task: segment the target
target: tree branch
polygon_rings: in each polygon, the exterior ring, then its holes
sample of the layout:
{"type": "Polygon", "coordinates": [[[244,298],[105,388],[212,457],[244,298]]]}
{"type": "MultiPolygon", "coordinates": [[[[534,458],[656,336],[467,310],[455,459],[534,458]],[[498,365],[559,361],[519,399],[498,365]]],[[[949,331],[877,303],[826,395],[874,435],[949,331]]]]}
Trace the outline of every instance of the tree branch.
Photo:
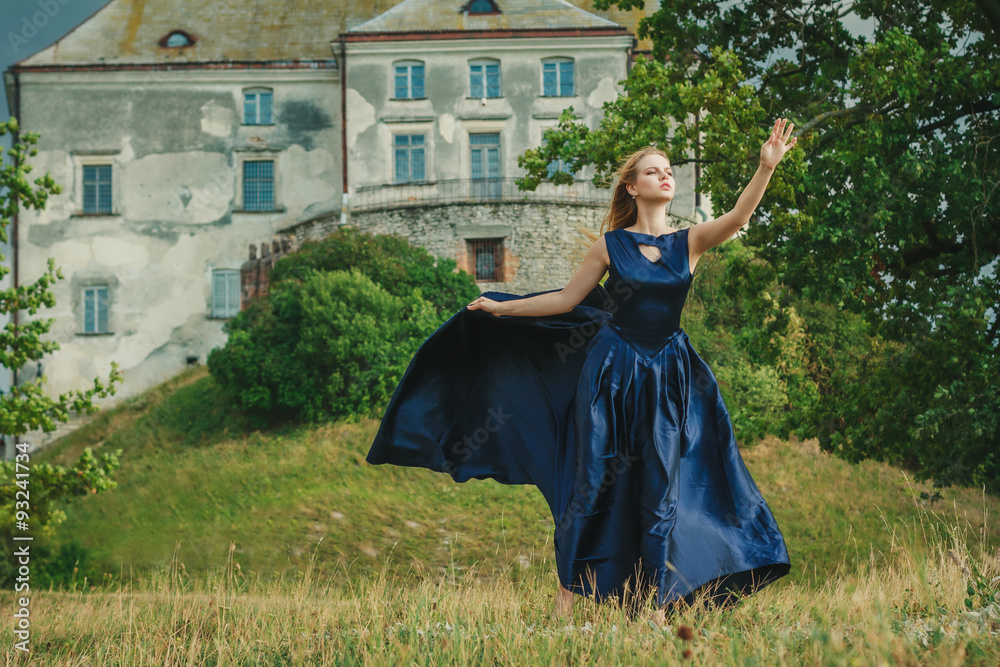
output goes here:
{"type": "Polygon", "coordinates": [[[819,58],[812,60],[803,62],[799,67],[775,73],[765,73],[762,77],[761,84],[757,91],[758,95],[762,94],[768,84],[774,80],[794,75],[805,71],[812,66],[824,62],[830,58],[819,58]]]}
{"type": "MultiPolygon", "coordinates": [[[[994,40],[1000,40],[1000,1],[996,0],[973,0],[986,19],[994,34],[994,40]]],[[[1000,314],[997,318],[1000,319],[1000,314]]]]}
{"type": "Polygon", "coordinates": [[[903,251],[901,255],[901,261],[894,261],[887,264],[885,269],[894,269],[903,273],[909,274],[909,267],[920,262],[938,258],[944,255],[959,253],[962,249],[962,245],[958,243],[946,241],[942,241],[931,245],[925,245],[912,247],[903,251]]]}
{"type": "Polygon", "coordinates": [[[858,105],[853,107],[825,112],[818,115],[801,125],[795,134],[798,135],[803,135],[822,123],[835,118],[859,115],[868,112],[873,108],[869,105],[858,105]]]}
{"type": "Polygon", "coordinates": [[[962,107],[960,111],[942,119],[921,127],[917,131],[919,134],[926,135],[942,127],[950,125],[961,118],[971,114],[982,113],[995,110],[1000,109],[1000,104],[993,103],[989,100],[980,100],[982,101],[970,103],[966,106],[962,107]]]}

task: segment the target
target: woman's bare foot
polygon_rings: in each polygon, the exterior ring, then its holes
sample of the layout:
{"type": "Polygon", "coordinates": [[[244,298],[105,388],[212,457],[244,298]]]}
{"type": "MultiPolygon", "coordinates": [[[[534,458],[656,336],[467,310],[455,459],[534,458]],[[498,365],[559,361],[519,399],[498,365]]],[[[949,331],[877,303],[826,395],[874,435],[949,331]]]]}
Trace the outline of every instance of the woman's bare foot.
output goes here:
{"type": "Polygon", "coordinates": [[[572,617],[572,609],[574,598],[574,593],[562,586],[560,581],[559,588],[556,594],[554,614],[558,618],[562,620],[570,620],[572,617]]]}

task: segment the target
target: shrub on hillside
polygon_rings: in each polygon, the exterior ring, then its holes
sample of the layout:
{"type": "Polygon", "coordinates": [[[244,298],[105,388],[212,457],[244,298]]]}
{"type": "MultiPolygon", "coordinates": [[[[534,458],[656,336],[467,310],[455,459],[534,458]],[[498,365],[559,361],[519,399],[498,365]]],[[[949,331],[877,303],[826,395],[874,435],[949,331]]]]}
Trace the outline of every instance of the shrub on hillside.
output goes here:
{"type": "Polygon", "coordinates": [[[412,245],[406,238],[393,234],[373,235],[345,226],[321,240],[307,242],[296,252],[279,261],[270,274],[271,284],[288,281],[303,280],[312,271],[331,271],[355,268],[391,295],[402,297],[410,294],[419,287],[424,299],[433,305],[439,318],[449,317],[479,295],[481,291],[470,274],[456,270],[457,264],[453,259],[435,257],[424,248],[412,245]]]}
{"type": "Polygon", "coordinates": [[[273,286],[269,298],[259,300],[226,325],[230,337],[225,347],[211,350],[208,359],[209,370],[218,383],[259,424],[275,419],[295,418],[307,421],[350,420],[363,416],[379,416],[418,347],[441,324],[433,306],[423,299],[420,288],[405,296],[393,296],[355,268],[348,271],[311,271],[301,280],[285,280],[273,286]]]}
{"type": "Polygon", "coordinates": [[[226,347],[211,351],[208,367],[219,384],[259,425],[277,419],[297,418],[307,420],[338,419],[380,414],[414,351],[438,325],[481,293],[472,276],[459,270],[454,260],[436,257],[398,235],[371,235],[347,226],[318,241],[307,241],[298,251],[279,260],[270,273],[270,296],[256,300],[223,327],[228,337],[226,347]],[[339,277],[326,279],[317,276],[339,273],[339,277]]]}
{"type": "Polygon", "coordinates": [[[718,366],[714,371],[729,412],[737,441],[741,446],[748,447],[769,434],[787,438],[787,432],[781,431],[786,425],[784,414],[789,400],[785,385],[775,368],[768,366],[755,366],[742,359],[735,362],[718,366]]]}

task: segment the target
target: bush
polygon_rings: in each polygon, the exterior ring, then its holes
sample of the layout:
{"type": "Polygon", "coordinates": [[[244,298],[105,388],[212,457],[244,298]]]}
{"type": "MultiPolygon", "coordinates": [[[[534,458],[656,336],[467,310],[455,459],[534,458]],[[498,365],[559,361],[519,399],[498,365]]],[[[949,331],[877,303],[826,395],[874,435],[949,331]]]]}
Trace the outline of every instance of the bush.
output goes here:
{"type": "Polygon", "coordinates": [[[296,418],[304,421],[351,420],[363,416],[379,416],[415,352],[440,323],[433,306],[424,300],[418,287],[406,296],[393,296],[355,268],[348,271],[323,272],[314,270],[301,281],[283,281],[272,287],[270,298],[261,300],[235,318],[226,347],[213,349],[208,358],[209,369],[219,385],[259,423],[280,418],[296,418]]]}
{"type": "Polygon", "coordinates": [[[786,424],[785,414],[788,398],[785,385],[775,368],[768,366],[754,366],[746,361],[721,365],[714,370],[730,415],[737,441],[742,445],[747,446],[769,434],[786,437],[779,429],[786,424]]]}
{"type": "Polygon", "coordinates": [[[370,235],[346,226],[320,241],[306,242],[297,252],[279,260],[270,273],[270,296],[254,301],[223,327],[229,337],[225,347],[212,350],[208,357],[209,370],[223,391],[246,411],[251,424],[257,427],[288,419],[314,421],[379,416],[417,347],[444,321],[481,293],[472,276],[459,270],[454,260],[436,257],[397,235],[370,235]]]}
{"type": "Polygon", "coordinates": [[[394,234],[372,235],[345,226],[321,240],[307,242],[295,253],[280,260],[270,274],[271,284],[290,281],[302,281],[313,271],[327,272],[355,268],[392,296],[405,297],[419,287],[425,300],[432,304],[439,318],[446,319],[479,295],[481,291],[470,274],[458,270],[455,260],[435,257],[422,247],[412,245],[406,238],[394,234]]]}

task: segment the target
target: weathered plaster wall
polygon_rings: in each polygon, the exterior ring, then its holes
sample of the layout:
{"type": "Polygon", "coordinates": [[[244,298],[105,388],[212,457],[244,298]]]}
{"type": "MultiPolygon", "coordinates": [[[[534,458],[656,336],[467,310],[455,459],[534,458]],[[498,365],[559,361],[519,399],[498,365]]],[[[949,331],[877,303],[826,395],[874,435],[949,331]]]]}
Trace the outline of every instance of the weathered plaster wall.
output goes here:
{"type": "MultiPolygon", "coordinates": [[[[22,128],[41,133],[38,155],[31,159],[35,176],[49,171],[63,187],[42,212],[22,211],[18,236],[20,284],[32,283],[43,273],[47,258],[53,258],[67,278],[54,284],[57,307],[21,318],[55,317],[50,336],[62,347],[42,364],[49,394],[90,387],[95,376],[106,377],[114,360],[123,368],[125,380],[111,404],[175,375],[193,355],[203,364],[211,348],[224,345],[223,320],[212,318],[212,270],[241,268],[251,243],[270,242],[277,230],[321,213],[341,210],[340,90],[336,70],[311,70],[200,70],[22,74],[22,128]],[[241,160],[261,156],[274,157],[276,212],[241,212],[241,160]],[[114,215],[82,215],[82,164],[113,161],[114,215]],[[83,286],[96,284],[109,285],[111,334],[83,335],[83,286]],[[274,126],[242,125],[243,87],[264,86],[273,88],[274,126]]],[[[36,375],[34,366],[22,370],[21,382],[36,375]]]]}
{"type": "Polygon", "coordinates": [[[586,124],[595,128],[602,114],[602,103],[615,98],[627,73],[627,52],[632,37],[610,37],[520,38],[349,43],[346,63],[347,79],[349,184],[351,188],[389,183],[393,181],[392,142],[393,134],[425,132],[427,144],[427,180],[470,178],[471,165],[469,132],[499,132],[501,136],[501,177],[516,177],[524,173],[517,165],[517,155],[540,143],[543,130],[554,125],[559,114],[569,105],[586,124]],[[542,59],[551,57],[572,57],[575,63],[575,95],[571,97],[542,97],[542,59]],[[426,99],[394,100],[393,61],[411,59],[424,60],[426,99]],[[501,72],[501,98],[470,98],[469,60],[499,59],[501,72]]]}

